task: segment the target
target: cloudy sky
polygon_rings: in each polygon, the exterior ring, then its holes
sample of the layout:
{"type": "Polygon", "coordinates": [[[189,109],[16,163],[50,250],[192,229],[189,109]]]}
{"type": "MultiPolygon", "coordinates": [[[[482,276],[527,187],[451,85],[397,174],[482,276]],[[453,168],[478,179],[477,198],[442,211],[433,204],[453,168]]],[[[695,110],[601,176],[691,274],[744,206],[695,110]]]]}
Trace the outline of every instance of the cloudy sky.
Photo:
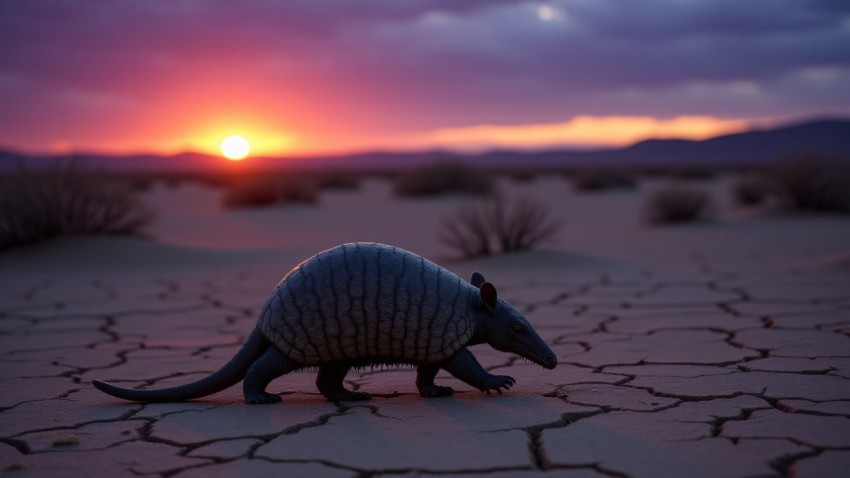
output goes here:
{"type": "Polygon", "coordinates": [[[549,1],[321,0],[2,0],[0,8],[0,146],[32,151],[94,150],[108,152],[213,150],[228,133],[245,135],[257,154],[291,154],[371,149],[474,148],[624,145],[647,137],[702,138],[724,132],[821,116],[850,116],[850,0],[553,0],[549,1]]]}

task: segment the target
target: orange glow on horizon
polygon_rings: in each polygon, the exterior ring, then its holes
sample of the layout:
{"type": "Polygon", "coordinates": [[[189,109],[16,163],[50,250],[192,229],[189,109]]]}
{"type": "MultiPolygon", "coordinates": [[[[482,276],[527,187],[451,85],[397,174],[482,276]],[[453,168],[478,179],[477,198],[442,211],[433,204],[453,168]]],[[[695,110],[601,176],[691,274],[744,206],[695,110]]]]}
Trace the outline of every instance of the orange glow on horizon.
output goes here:
{"type": "Polygon", "coordinates": [[[660,119],[648,116],[579,116],[567,122],[561,123],[530,124],[506,126],[484,125],[436,130],[427,137],[418,139],[436,145],[461,148],[506,147],[535,148],[557,146],[588,146],[623,147],[647,139],[680,139],[701,140],[720,135],[743,131],[752,125],[748,120],[728,120],[705,116],[682,116],[669,119],[660,119]]]}
{"type": "Polygon", "coordinates": [[[274,157],[354,153],[368,151],[419,151],[438,148],[469,152],[496,149],[517,149],[622,147],[647,139],[683,139],[700,140],[720,135],[743,131],[755,126],[771,126],[777,122],[767,118],[758,120],[726,119],[707,116],[683,116],[671,118],[658,118],[650,116],[578,116],[564,123],[538,123],[511,125],[484,124],[407,132],[373,131],[341,129],[335,124],[313,124],[297,127],[284,120],[263,113],[225,114],[219,109],[215,111],[196,111],[192,113],[209,119],[191,122],[188,111],[184,122],[177,117],[159,116],[153,119],[147,128],[140,128],[122,141],[116,140],[76,141],[59,138],[47,146],[47,152],[55,154],[78,152],[92,152],[106,154],[176,154],[186,152],[196,152],[219,156],[224,155],[221,140],[239,131],[250,138],[250,156],[255,157],[274,157]]]}
{"type": "Polygon", "coordinates": [[[225,114],[217,112],[200,112],[204,117],[213,119],[189,122],[192,126],[188,129],[183,125],[173,125],[180,128],[181,136],[158,143],[156,149],[172,151],[193,151],[215,155],[222,155],[222,139],[237,135],[250,138],[250,153],[251,157],[264,156],[282,156],[290,153],[297,143],[295,132],[281,121],[274,118],[255,113],[233,114],[225,114]]]}

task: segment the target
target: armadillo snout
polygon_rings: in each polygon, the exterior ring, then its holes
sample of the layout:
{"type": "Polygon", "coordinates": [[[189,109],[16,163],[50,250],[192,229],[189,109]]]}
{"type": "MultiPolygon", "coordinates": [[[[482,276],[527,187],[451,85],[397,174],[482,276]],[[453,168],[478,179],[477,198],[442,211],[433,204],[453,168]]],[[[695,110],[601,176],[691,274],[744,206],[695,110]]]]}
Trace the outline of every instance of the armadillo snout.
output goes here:
{"type": "Polygon", "coordinates": [[[544,367],[551,370],[552,369],[556,368],[556,367],[558,363],[557,356],[553,353],[549,353],[544,357],[544,361],[545,363],[544,367]]]}

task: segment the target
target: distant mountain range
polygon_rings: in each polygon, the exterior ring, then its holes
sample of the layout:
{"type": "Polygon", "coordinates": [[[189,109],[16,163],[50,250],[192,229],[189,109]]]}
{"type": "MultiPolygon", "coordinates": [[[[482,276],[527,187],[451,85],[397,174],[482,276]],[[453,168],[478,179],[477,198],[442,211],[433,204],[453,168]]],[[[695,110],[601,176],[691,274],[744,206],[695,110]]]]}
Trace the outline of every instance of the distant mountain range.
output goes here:
{"type": "Polygon", "coordinates": [[[677,166],[694,165],[717,166],[742,166],[763,164],[784,157],[815,152],[824,156],[850,158],[850,119],[822,119],[774,128],[726,135],[700,141],[672,139],[642,141],[624,148],[583,151],[556,149],[532,152],[526,151],[496,150],[481,154],[467,155],[438,150],[421,152],[372,152],[325,156],[274,157],[253,157],[238,165],[231,164],[218,156],[191,152],[168,156],[148,154],[117,156],[93,154],[78,154],[62,156],[36,156],[0,149],[0,171],[9,169],[20,163],[33,167],[39,167],[61,159],[73,157],[95,168],[111,171],[142,172],[211,172],[238,169],[266,170],[287,169],[391,170],[413,166],[441,159],[460,159],[483,167],[502,168],[566,168],[599,165],[622,166],[677,166]]]}

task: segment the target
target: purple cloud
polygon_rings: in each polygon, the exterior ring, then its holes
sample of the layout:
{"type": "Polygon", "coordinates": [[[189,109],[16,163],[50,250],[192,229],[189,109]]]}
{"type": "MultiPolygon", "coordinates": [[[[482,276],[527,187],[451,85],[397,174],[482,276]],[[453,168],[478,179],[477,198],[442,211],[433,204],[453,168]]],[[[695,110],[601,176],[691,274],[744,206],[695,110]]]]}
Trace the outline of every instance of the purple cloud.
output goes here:
{"type": "Polygon", "coordinates": [[[40,127],[42,132],[76,131],[110,118],[142,114],[167,99],[190,93],[213,78],[222,96],[239,95],[242,89],[278,86],[281,95],[298,93],[312,101],[330,104],[339,118],[357,120],[361,127],[391,133],[490,123],[515,124],[566,120],[577,115],[631,114],[666,115],[708,114],[723,117],[787,116],[850,112],[850,92],[840,85],[850,74],[850,3],[836,0],[752,2],[733,0],[670,0],[620,1],[554,0],[546,2],[478,1],[461,2],[376,0],[370,1],[222,1],[180,0],[165,2],[8,0],[0,4],[0,100],[5,106],[0,115],[0,142],[12,143],[40,127]]]}

